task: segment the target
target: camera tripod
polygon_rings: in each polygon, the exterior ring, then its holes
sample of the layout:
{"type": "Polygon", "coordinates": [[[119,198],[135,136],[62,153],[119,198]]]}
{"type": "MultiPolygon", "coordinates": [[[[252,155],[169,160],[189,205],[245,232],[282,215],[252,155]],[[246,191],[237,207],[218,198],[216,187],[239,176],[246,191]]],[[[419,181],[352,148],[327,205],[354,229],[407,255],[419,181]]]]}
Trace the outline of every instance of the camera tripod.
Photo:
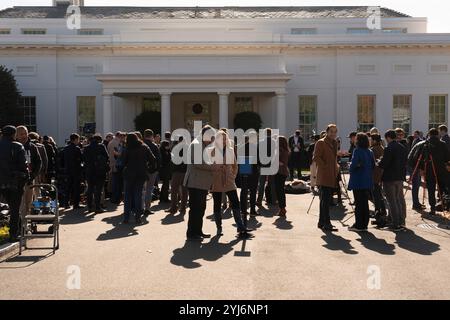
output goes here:
{"type": "MultiPolygon", "coordinates": [[[[427,178],[427,172],[429,163],[431,163],[431,171],[436,184],[439,198],[443,203],[443,198],[434,162],[432,154],[429,152],[424,156],[424,152],[422,151],[419,156],[414,167],[414,169],[407,182],[409,187],[412,183],[412,182],[416,174],[419,174],[419,178],[420,180],[419,185],[419,189],[422,181],[419,171],[419,165],[422,160],[424,160],[424,173],[425,181],[427,178]]],[[[423,188],[422,205],[425,201],[425,192],[427,188],[423,188]]],[[[408,188],[403,195],[406,196],[408,188]]],[[[412,193],[412,186],[411,190],[412,193]]]]}
{"type": "Polygon", "coordinates": [[[344,193],[348,200],[348,203],[352,209],[353,210],[345,214],[348,215],[349,213],[353,213],[349,217],[344,220],[342,220],[340,221],[342,225],[345,225],[346,222],[355,216],[355,210],[351,201],[350,194],[349,196],[348,189],[348,185],[346,181],[345,176],[340,169],[341,180],[343,189],[344,189],[344,193]]]}
{"type": "MultiPolygon", "coordinates": [[[[344,221],[343,220],[344,223],[348,220],[354,216],[354,210],[353,206],[350,199],[350,196],[347,190],[347,185],[346,181],[345,176],[342,172],[341,167],[339,170],[339,175],[340,179],[339,180],[338,187],[341,191],[343,187],[345,197],[348,199],[349,205],[350,205],[352,209],[351,214],[353,211],[353,215],[344,221]],[[341,184],[342,182],[342,186],[341,188],[341,184]]],[[[310,211],[313,203],[317,195],[318,194],[313,191],[313,197],[309,205],[307,212],[308,215],[310,211]]]]}

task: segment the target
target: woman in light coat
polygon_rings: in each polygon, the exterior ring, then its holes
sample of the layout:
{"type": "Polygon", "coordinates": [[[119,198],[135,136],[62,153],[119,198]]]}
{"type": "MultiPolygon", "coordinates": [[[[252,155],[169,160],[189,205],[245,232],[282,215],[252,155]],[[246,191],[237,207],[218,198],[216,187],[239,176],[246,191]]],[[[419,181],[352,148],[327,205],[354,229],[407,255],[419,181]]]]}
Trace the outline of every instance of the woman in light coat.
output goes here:
{"type": "Polygon", "coordinates": [[[245,226],[242,219],[235,180],[238,170],[234,149],[226,132],[219,130],[215,136],[214,145],[210,147],[211,156],[213,163],[217,168],[214,172],[213,181],[211,190],[213,195],[214,205],[214,215],[217,228],[217,234],[222,234],[222,220],[221,211],[222,193],[225,193],[231,204],[234,219],[236,223],[238,234],[242,237],[248,235],[248,230],[245,226]]]}

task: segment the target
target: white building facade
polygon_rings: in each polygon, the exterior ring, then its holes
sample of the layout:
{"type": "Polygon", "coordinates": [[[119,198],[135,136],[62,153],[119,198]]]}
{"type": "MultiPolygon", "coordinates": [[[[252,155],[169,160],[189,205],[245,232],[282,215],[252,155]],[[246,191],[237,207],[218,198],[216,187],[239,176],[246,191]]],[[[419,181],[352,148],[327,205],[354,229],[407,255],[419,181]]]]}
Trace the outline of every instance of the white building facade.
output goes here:
{"type": "Polygon", "coordinates": [[[160,110],[162,131],[192,127],[193,121],[199,120],[217,127],[232,127],[235,114],[242,111],[254,111],[260,114],[265,127],[279,128],[282,134],[290,134],[299,127],[306,136],[324,129],[328,123],[337,123],[344,137],[350,130],[365,130],[375,125],[382,131],[395,127],[403,127],[406,131],[419,130],[425,131],[430,127],[449,122],[448,99],[450,92],[450,34],[428,34],[426,18],[415,18],[381,7],[380,29],[369,30],[366,23],[371,17],[367,7],[219,7],[195,8],[81,7],[81,28],[72,30],[67,27],[67,1],[55,1],[54,5],[46,7],[16,7],[0,11],[0,63],[13,70],[21,92],[26,124],[43,134],[52,135],[61,143],[70,133],[79,131],[88,123],[96,123],[96,131],[104,133],[119,130],[134,130],[134,118],[145,110],[160,110]]]}

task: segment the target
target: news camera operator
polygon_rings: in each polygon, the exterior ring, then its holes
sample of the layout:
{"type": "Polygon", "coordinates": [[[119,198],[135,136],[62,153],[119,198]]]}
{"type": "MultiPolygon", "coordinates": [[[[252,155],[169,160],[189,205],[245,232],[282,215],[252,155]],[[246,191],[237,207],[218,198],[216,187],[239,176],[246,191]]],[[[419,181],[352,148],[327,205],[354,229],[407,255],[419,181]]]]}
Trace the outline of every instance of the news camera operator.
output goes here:
{"type": "Polygon", "coordinates": [[[411,151],[408,156],[408,164],[414,169],[417,165],[417,170],[421,170],[424,172],[430,208],[430,214],[435,214],[436,208],[436,199],[435,195],[436,191],[436,184],[437,184],[441,193],[448,194],[448,185],[447,181],[448,173],[445,165],[450,161],[450,155],[446,145],[439,137],[439,132],[436,128],[429,129],[428,138],[424,141],[418,142],[411,151]]]}
{"type": "Polygon", "coordinates": [[[2,128],[0,142],[0,196],[4,198],[9,207],[10,217],[10,242],[16,242],[19,235],[20,226],[19,223],[19,210],[24,190],[24,186],[29,177],[25,154],[25,150],[22,144],[15,141],[16,135],[16,128],[13,126],[6,126],[2,128]]]}

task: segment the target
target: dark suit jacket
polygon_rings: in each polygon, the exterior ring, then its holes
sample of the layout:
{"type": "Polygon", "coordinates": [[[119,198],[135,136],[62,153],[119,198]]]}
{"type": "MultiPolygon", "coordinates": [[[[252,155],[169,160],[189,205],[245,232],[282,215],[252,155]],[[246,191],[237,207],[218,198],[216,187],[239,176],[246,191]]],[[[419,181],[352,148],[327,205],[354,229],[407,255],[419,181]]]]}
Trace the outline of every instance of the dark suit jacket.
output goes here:
{"type": "Polygon", "coordinates": [[[396,141],[391,141],[388,145],[384,150],[383,156],[380,161],[378,165],[380,168],[384,169],[382,179],[383,182],[405,181],[406,177],[406,173],[407,159],[408,153],[407,148],[400,143],[396,141]]]}
{"type": "MultiPolygon", "coordinates": [[[[292,153],[293,151],[294,153],[295,141],[294,139],[295,135],[292,135],[289,139],[289,147],[292,153]]],[[[304,140],[300,135],[298,138],[298,143],[300,147],[300,150],[304,150],[305,148],[304,140]]]]}
{"type": "Polygon", "coordinates": [[[77,177],[81,176],[82,155],[80,147],[72,143],[71,143],[65,147],[63,151],[65,173],[71,176],[77,176],[77,177]]]}
{"type": "Polygon", "coordinates": [[[35,144],[33,144],[29,139],[24,145],[25,153],[29,153],[30,155],[30,163],[31,167],[30,172],[30,178],[33,179],[40,173],[41,168],[42,164],[42,160],[39,152],[38,149],[35,144]]]}
{"type": "Polygon", "coordinates": [[[91,142],[85,149],[84,147],[83,157],[85,162],[87,178],[91,177],[95,177],[101,179],[105,179],[107,172],[109,169],[109,156],[106,149],[104,144],[102,143],[91,142]]]}

